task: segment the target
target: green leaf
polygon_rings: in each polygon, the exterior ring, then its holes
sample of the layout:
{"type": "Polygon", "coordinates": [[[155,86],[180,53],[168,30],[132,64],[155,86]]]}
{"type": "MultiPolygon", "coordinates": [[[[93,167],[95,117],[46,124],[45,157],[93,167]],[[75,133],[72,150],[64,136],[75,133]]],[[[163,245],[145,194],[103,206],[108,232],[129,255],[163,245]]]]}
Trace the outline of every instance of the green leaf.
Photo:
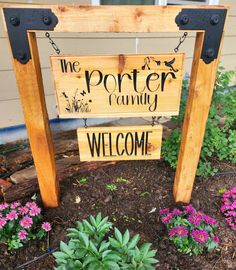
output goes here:
{"type": "Polygon", "coordinates": [[[90,219],[90,221],[92,225],[96,228],[97,228],[97,224],[95,219],[91,214],[90,219]]]}
{"type": "Polygon", "coordinates": [[[97,261],[97,257],[91,256],[87,256],[84,261],[83,264],[84,269],[87,269],[85,267],[89,264],[93,262],[96,262],[97,261]]]}
{"type": "Polygon", "coordinates": [[[60,243],[60,250],[65,253],[69,255],[70,256],[72,256],[73,252],[74,251],[70,249],[67,244],[65,244],[62,240],[60,243]]]}
{"type": "Polygon", "coordinates": [[[86,230],[87,229],[90,233],[94,233],[95,231],[91,224],[86,220],[83,220],[83,224],[86,230]]]}
{"type": "Polygon", "coordinates": [[[102,241],[101,245],[100,246],[99,251],[100,253],[107,249],[110,245],[110,243],[105,241],[102,241]]]}
{"type": "Polygon", "coordinates": [[[98,224],[99,225],[102,219],[101,212],[99,212],[96,218],[96,224],[98,224]]]}
{"type": "Polygon", "coordinates": [[[146,256],[148,252],[150,247],[151,247],[151,243],[146,243],[142,244],[142,246],[140,247],[140,251],[143,253],[143,256],[146,256]]]}
{"type": "Polygon", "coordinates": [[[107,261],[106,260],[105,265],[109,267],[109,269],[114,270],[119,270],[120,269],[119,265],[115,262],[111,261],[107,261]]]}
{"type": "Polygon", "coordinates": [[[93,252],[97,255],[98,255],[98,251],[94,243],[92,242],[94,241],[90,241],[89,244],[90,249],[91,247],[92,252],[93,252]]]}
{"type": "Polygon", "coordinates": [[[89,245],[89,240],[88,236],[84,233],[83,232],[79,232],[79,237],[82,242],[83,242],[86,247],[90,246],[89,245]]]}
{"type": "Polygon", "coordinates": [[[137,244],[139,240],[139,234],[136,234],[128,244],[128,249],[130,249],[134,248],[137,244]]]}
{"type": "Polygon", "coordinates": [[[121,246],[120,241],[119,243],[116,239],[109,237],[109,241],[112,247],[116,248],[120,248],[121,246]]]}
{"type": "Polygon", "coordinates": [[[121,232],[116,228],[115,229],[115,235],[116,239],[120,242],[121,245],[123,241],[121,232]]]}
{"type": "Polygon", "coordinates": [[[54,252],[53,255],[56,259],[66,259],[71,257],[66,253],[64,252],[61,252],[57,251],[59,252],[54,252]]]}
{"type": "Polygon", "coordinates": [[[126,230],[123,236],[123,246],[125,246],[128,242],[130,238],[130,234],[128,230],[126,230]]]}

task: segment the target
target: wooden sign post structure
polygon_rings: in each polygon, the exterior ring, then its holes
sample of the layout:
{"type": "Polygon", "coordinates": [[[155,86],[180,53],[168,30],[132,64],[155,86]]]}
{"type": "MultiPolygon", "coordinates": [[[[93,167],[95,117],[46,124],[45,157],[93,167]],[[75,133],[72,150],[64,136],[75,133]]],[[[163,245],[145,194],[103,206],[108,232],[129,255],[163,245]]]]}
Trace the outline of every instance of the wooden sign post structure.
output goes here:
{"type": "Polygon", "coordinates": [[[36,39],[36,31],[95,33],[146,33],[169,32],[181,32],[186,31],[197,32],[192,67],[188,99],[182,133],[181,145],[179,155],[173,190],[175,201],[189,202],[193,186],[210,106],[223,37],[227,10],[227,6],[91,6],[47,5],[43,6],[29,5],[5,5],[1,7],[13,57],[13,61],[27,129],[38,178],[39,185],[43,202],[46,207],[57,207],[59,203],[59,188],[56,171],[53,145],[46,106],[40,65],[36,39]]]}

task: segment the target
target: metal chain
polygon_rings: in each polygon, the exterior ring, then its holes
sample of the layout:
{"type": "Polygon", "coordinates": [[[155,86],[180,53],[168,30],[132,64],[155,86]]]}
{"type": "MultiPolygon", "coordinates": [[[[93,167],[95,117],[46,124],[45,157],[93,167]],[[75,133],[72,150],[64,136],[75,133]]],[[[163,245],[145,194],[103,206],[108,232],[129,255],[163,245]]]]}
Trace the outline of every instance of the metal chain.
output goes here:
{"type": "Polygon", "coordinates": [[[47,33],[46,31],[45,35],[47,39],[48,37],[49,42],[52,46],[55,51],[58,55],[60,54],[60,50],[56,44],[52,39],[48,31],[47,33]]]}
{"type": "MultiPolygon", "coordinates": [[[[46,32],[45,35],[47,39],[48,37],[49,42],[52,46],[55,51],[58,55],[60,54],[60,50],[58,46],[56,44],[51,37],[49,32],[46,32]]],[[[83,118],[84,123],[84,127],[87,128],[87,118],[83,118]]]]}
{"type": "Polygon", "coordinates": [[[87,118],[83,118],[84,123],[84,127],[87,128],[88,127],[87,124],[87,118]]]}
{"type": "Polygon", "coordinates": [[[175,49],[174,47],[174,51],[176,54],[179,50],[179,48],[181,45],[185,40],[188,34],[187,32],[184,32],[183,36],[180,37],[179,42],[179,43],[175,49]]]}

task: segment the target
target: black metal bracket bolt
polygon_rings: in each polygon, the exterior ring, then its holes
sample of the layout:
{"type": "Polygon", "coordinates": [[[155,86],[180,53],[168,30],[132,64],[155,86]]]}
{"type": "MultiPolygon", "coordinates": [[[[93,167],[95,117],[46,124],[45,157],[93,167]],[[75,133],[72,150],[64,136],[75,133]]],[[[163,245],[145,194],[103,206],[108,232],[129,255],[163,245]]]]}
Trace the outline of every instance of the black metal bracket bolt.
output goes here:
{"type": "Polygon", "coordinates": [[[212,25],[217,25],[220,21],[220,16],[218,14],[214,14],[213,16],[212,14],[210,21],[212,25]]]}
{"type": "Polygon", "coordinates": [[[52,22],[52,20],[50,16],[44,16],[43,19],[43,23],[46,25],[50,25],[52,22]]]}
{"type": "Polygon", "coordinates": [[[180,30],[186,31],[191,30],[205,31],[204,39],[202,49],[201,55],[201,59],[207,64],[211,63],[215,59],[217,58],[222,37],[226,17],[227,9],[188,9],[184,8],[176,17],[176,23],[180,30]]]}
{"type": "Polygon", "coordinates": [[[31,59],[30,47],[29,46],[27,34],[27,30],[36,30],[53,31],[58,22],[58,18],[55,15],[50,9],[30,8],[3,8],[8,34],[12,51],[13,57],[19,61],[20,63],[25,64],[31,59]]]}
{"type": "Polygon", "coordinates": [[[180,23],[181,25],[185,25],[188,24],[189,20],[189,18],[187,14],[182,14],[184,15],[181,15],[180,19],[180,23]]]}
{"type": "Polygon", "coordinates": [[[20,21],[18,17],[17,16],[13,16],[11,17],[10,18],[10,23],[14,26],[18,26],[20,23],[20,21]]]}
{"type": "Polygon", "coordinates": [[[206,53],[206,57],[210,59],[214,57],[215,53],[214,49],[210,48],[208,49],[207,49],[206,53]]]}

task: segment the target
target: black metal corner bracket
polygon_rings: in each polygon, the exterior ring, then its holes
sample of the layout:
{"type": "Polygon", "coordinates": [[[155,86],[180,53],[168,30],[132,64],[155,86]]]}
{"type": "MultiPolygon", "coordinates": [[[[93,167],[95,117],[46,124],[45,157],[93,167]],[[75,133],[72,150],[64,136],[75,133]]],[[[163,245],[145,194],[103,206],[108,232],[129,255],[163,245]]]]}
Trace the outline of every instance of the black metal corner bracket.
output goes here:
{"type": "Polygon", "coordinates": [[[211,63],[215,59],[217,58],[222,37],[226,17],[227,9],[182,9],[180,13],[176,17],[176,23],[180,29],[185,31],[190,30],[204,30],[205,32],[204,40],[201,55],[201,59],[207,64],[211,63]]]}
{"type": "Polygon", "coordinates": [[[17,59],[20,63],[25,64],[31,59],[31,55],[28,40],[27,34],[27,30],[44,30],[49,31],[54,29],[58,22],[58,19],[54,13],[49,9],[27,8],[3,8],[6,24],[7,29],[11,47],[13,55],[13,57],[17,59]]]}

